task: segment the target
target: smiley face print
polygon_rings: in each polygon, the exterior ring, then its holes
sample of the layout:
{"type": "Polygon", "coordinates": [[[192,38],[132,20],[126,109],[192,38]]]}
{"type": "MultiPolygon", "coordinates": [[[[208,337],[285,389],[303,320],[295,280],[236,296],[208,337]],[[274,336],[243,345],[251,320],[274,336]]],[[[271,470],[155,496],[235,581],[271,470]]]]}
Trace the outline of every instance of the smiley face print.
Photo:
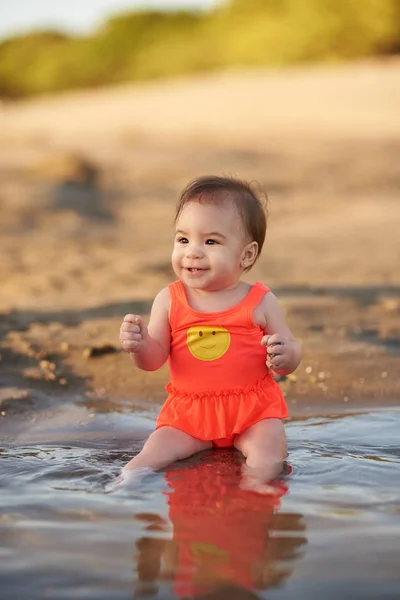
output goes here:
{"type": "Polygon", "coordinates": [[[190,328],[187,332],[187,345],[190,352],[197,359],[205,361],[211,361],[216,360],[224,355],[227,351],[230,345],[230,334],[227,329],[222,327],[202,326],[196,326],[190,328]]]}

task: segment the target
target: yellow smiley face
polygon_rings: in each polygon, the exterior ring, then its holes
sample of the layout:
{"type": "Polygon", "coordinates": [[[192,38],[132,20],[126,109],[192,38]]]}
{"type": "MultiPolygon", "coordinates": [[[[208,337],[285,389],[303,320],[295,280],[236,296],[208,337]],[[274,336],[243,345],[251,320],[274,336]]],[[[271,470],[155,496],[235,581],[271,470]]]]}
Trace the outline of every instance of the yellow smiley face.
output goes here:
{"type": "Polygon", "coordinates": [[[213,361],[223,356],[229,348],[230,342],[230,333],[224,327],[200,326],[190,327],[187,333],[187,345],[190,352],[197,359],[205,361],[213,361]]]}

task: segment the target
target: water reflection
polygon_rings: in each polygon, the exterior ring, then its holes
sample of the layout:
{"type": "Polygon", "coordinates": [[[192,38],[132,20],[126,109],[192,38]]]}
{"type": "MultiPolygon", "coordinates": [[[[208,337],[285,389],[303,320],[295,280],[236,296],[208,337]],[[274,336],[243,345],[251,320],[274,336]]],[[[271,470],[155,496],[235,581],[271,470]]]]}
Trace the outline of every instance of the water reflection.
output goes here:
{"type": "Polygon", "coordinates": [[[257,598],[254,592],[277,586],[290,576],[307,543],[304,520],[301,514],[279,512],[282,496],[288,493],[288,483],[282,480],[276,483],[278,495],[274,497],[261,495],[240,489],[240,475],[241,459],[231,452],[221,451],[206,457],[200,464],[171,469],[164,474],[168,489],[166,495],[168,502],[168,521],[155,514],[138,513],[135,518],[146,522],[146,534],[137,540],[134,557],[137,581],[134,597],[158,595],[161,582],[170,582],[170,591],[176,598],[209,598],[234,600],[244,598],[257,598]]]}
{"type": "Polygon", "coordinates": [[[158,600],[194,599],[229,600],[272,598],[279,600],[335,600],[340,597],[355,600],[390,600],[400,598],[399,571],[399,541],[400,472],[399,411],[393,409],[331,418],[323,417],[288,423],[289,455],[293,472],[277,484],[282,496],[275,501],[239,489],[241,461],[240,454],[221,450],[205,454],[164,473],[152,473],[134,489],[105,494],[104,489],[141,444],[140,417],[115,414],[106,422],[114,438],[108,440],[97,422],[86,435],[78,428],[74,443],[59,442],[55,444],[2,443],[0,455],[0,536],[2,542],[0,568],[0,598],[30,600],[83,598],[101,600],[130,600],[149,596],[158,600]],[[134,422],[136,429],[125,435],[134,422]]]}

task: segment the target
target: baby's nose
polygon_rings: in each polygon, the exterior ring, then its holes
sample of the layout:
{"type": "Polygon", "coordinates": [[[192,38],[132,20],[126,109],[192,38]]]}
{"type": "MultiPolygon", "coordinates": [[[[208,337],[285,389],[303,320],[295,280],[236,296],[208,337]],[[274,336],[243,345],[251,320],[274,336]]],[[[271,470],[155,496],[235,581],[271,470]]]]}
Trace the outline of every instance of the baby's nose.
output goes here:
{"type": "Polygon", "coordinates": [[[186,253],[188,258],[199,258],[203,255],[202,250],[200,246],[194,244],[190,244],[187,248],[186,253]]]}

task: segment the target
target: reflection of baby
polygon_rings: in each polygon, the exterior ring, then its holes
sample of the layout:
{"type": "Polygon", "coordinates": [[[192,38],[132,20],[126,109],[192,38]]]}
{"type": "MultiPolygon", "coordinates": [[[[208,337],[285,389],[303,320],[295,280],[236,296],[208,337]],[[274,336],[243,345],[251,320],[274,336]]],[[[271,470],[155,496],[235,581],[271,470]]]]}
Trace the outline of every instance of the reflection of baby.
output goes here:
{"type": "MultiPolygon", "coordinates": [[[[143,538],[138,541],[140,572],[153,572],[153,585],[159,577],[173,580],[175,594],[181,598],[201,595],[217,589],[233,589],[250,590],[265,589],[271,585],[276,585],[290,573],[287,561],[294,556],[294,549],[304,543],[304,537],[293,538],[286,534],[283,539],[279,534],[270,537],[269,531],[280,518],[276,513],[280,505],[279,495],[286,494],[287,488],[283,481],[276,484],[278,494],[266,496],[243,490],[238,484],[240,477],[240,464],[230,462],[204,463],[192,468],[172,470],[164,474],[170,489],[168,493],[169,517],[173,527],[173,539],[169,542],[159,539],[143,538]],[[139,552],[146,547],[146,555],[139,552]],[[151,556],[153,568],[148,564],[151,556]],[[284,567],[279,560],[285,561],[284,567]]],[[[154,514],[151,530],[155,529],[159,520],[154,514]]],[[[281,524],[276,526],[277,531],[285,528],[281,524]]],[[[289,528],[294,524],[288,516],[289,528]]]]}
{"type": "MultiPolygon", "coordinates": [[[[176,558],[177,566],[174,580],[176,594],[181,597],[203,592],[218,583],[234,583],[248,589],[259,588],[261,564],[268,537],[268,531],[274,512],[279,506],[279,496],[263,496],[240,489],[235,476],[229,478],[229,471],[234,465],[221,465],[203,464],[194,469],[171,471],[166,474],[166,479],[171,489],[169,496],[169,514],[173,527],[173,538],[176,545],[176,558]]],[[[280,484],[280,494],[285,492],[284,484],[280,484]]]]}
{"type": "MultiPolygon", "coordinates": [[[[171,379],[167,387],[169,394],[158,418],[156,430],[148,439],[143,449],[125,468],[125,472],[142,467],[157,469],[211,447],[233,446],[246,457],[247,480],[256,479],[258,490],[278,472],[286,455],[286,438],[282,420],[288,416],[287,407],[280,388],[273,378],[273,373],[288,374],[296,369],[300,360],[300,350],[286,322],[284,313],[273,293],[261,281],[251,285],[242,280],[242,276],[254,265],[262,249],[266,231],[266,216],[262,202],[249,184],[235,178],[203,177],[190,183],[181,194],[175,217],[176,227],[172,261],[177,280],[159,292],[154,301],[148,327],[139,315],[127,315],[121,325],[120,338],[123,349],[129,352],[138,368],[150,371],[159,369],[168,359],[171,379]]],[[[263,491],[273,491],[266,486],[263,491]]]]}

